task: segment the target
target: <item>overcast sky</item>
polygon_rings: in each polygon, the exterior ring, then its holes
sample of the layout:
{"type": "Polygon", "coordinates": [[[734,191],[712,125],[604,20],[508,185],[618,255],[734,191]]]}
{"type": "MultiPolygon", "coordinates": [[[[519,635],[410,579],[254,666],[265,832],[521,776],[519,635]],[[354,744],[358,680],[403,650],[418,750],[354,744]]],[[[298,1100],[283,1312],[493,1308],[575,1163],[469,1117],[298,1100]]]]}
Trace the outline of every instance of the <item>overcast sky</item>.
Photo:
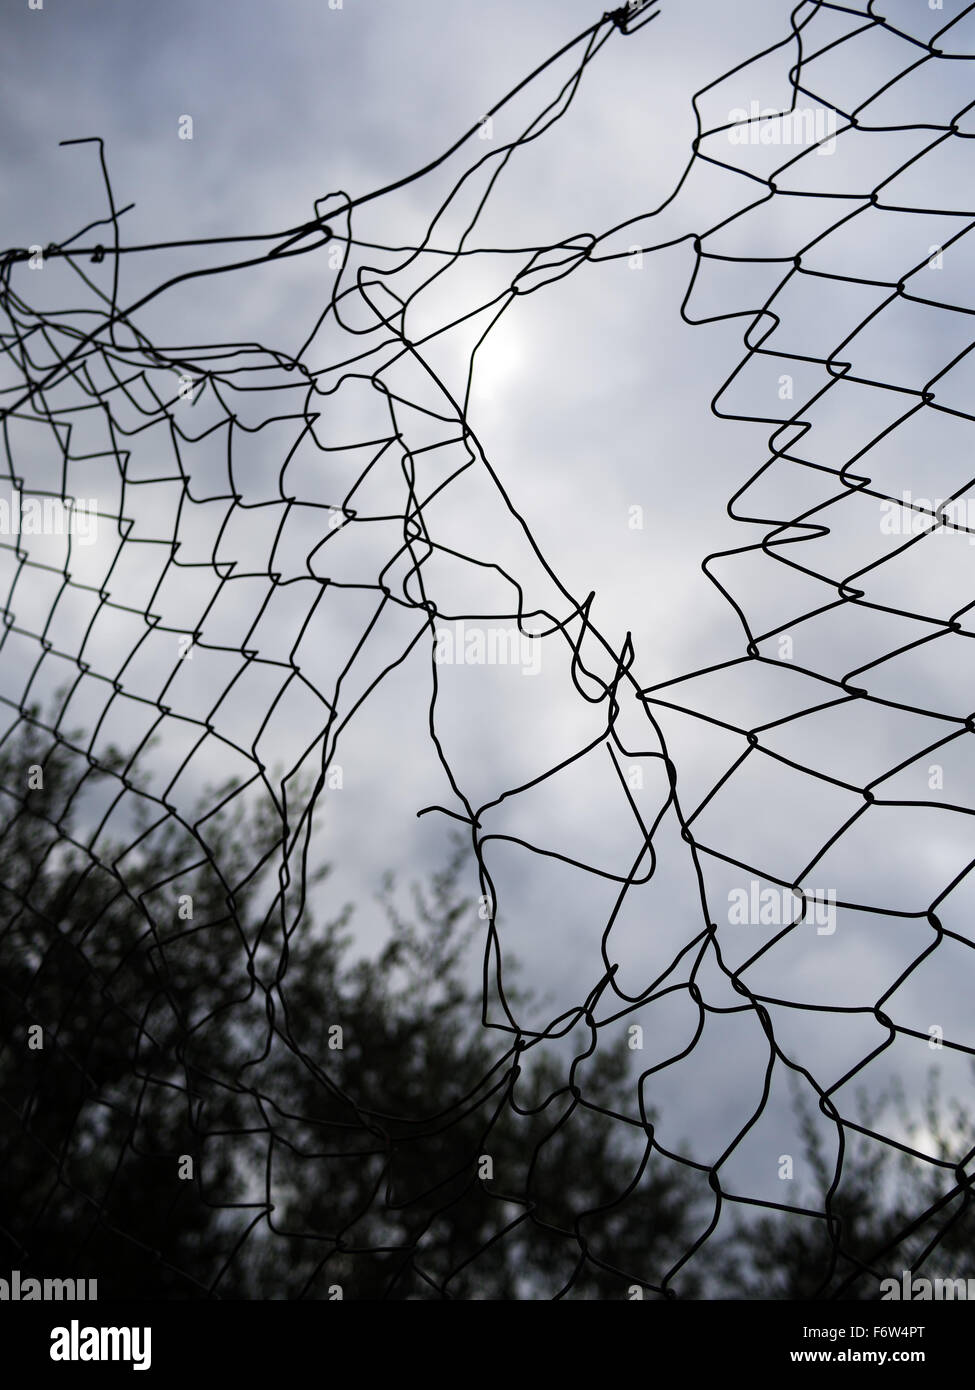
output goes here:
{"type": "MultiPolygon", "coordinates": [[[[932,536],[860,581],[868,600],[900,615],[839,603],[835,585],[904,546],[883,530],[878,496],[856,496],[836,475],[847,464],[885,497],[947,498],[969,485],[970,421],[925,410],[854,466],[851,462],[969,342],[972,277],[965,242],[926,262],[972,221],[971,141],[954,136],[899,173],[938,131],[848,129],[847,115],[924,54],[906,38],[873,27],[809,64],[806,108],[829,114],[837,145],[777,176],[778,197],[760,183],[796,150],[709,135],[690,177],[659,216],[692,157],[695,93],[760,50],[783,45],[700,99],[704,129],[727,125],[735,109],[789,108],[790,6],[783,0],[663,0],[660,17],[630,38],[615,33],[593,61],[566,116],[508,164],[465,246],[487,248],[415,295],[402,330],[415,343],[501,295],[537,249],[574,237],[599,238],[593,263],[512,302],[476,357],[468,414],[475,460],[423,513],[439,551],[421,567],[426,595],[445,616],[510,626],[521,585],[525,611],[566,619],[591,593],[594,628],[579,650],[593,693],[631,633],[633,662],[620,696],[616,769],[606,741],[607,707],[575,688],[571,646],[557,634],[543,640],[538,674],[513,666],[440,665],[434,725],[454,786],[431,739],[432,645],[416,607],[388,603],[356,656],[378,604],[378,574],[401,599],[419,594],[401,543],[408,498],[399,450],[390,450],[356,486],[367,456],[352,446],[390,433],[387,398],[335,365],[374,347],[367,365],[404,404],[397,419],[427,493],[468,457],[424,411],[445,411],[445,395],[412,356],[384,366],[375,305],[389,315],[459,243],[494,165],[487,164],[433,229],[421,269],[369,244],[417,246],[454,181],[553,102],[582,56],[577,46],[432,175],[355,211],[343,285],[365,264],[386,288],[343,301],[344,326],[317,325],[338,274],[327,249],[177,286],[135,313],[136,327],[173,358],[203,361],[201,345],[242,342],[297,355],[319,383],[316,428],[281,469],[300,433],[294,419],[247,434],[273,417],[304,410],[291,376],[261,357],[263,391],[178,405],[187,440],[176,464],[165,427],[133,433],[126,497],[97,412],[78,415],[71,463],[73,492],[135,522],[114,572],[118,523],[71,561],[87,592],[58,598],[58,640],[68,659],[46,661],[30,693],[53,693],[79,655],[127,691],[154,702],[174,666],[175,633],[202,629],[202,641],[166,690],[174,718],[138,772],[157,795],[195,743],[204,718],[246,644],[259,657],[212,716],[215,733],[275,766],[319,765],[328,701],[339,710],[342,785],[322,794],[313,852],[335,864],[331,901],[360,900],[363,944],[379,936],[367,899],[383,870],[408,878],[442,861],[453,820],[421,808],[480,809],[493,887],[501,949],[548,998],[524,1024],[535,1028],[583,1002],[611,962],[625,994],[687,980],[706,921],[692,855],[671,809],[654,835],[655,874],[616,901],[650,827],[667,797],[659,734],[675,766],[685,820],[748,750],[743,732],[827,703],[834,707],[762,735],[762,745],[796,765],[750,754],[692,823],[722,956],[704,952],[696,985],[715,1009],[741,1005],[727,977],[782,928],[729,922],[729,894],[743,885],[802,882],[844,902],[830,931],[805,923],[745,972],[753,991],[838,1011],[814,1014],[770,1004],[780,1047],[829,1087],[889,1036],[872,1009],[935,937],[924,912],[975,855],[971,784],[967,736],[922,757],[971,713],[968,638],[958,633],[892,657],[973,601],[969,537],[932,536]],[[706,556],[756,546],[772,525],[823,505],[824,534],[791,549],[792,568],[756,548],[702,566],[706,556]],[[718,400],[710,403],[744,358],[743,333],[782,280],[773,332],[718,400]],[[809,433],[741,495],[733,521],[726,506],[769,461],[769,436],[797,410],[809,433]],[[724,661],[741,665],[658,692],[653,727],[635,693],[724,661]],[[328,535],[325,512],[286,506],[284,495],[374,516],[328,535]],[[861,789],[906,762],[882,796],[925,805],[865,808],[861,789]],[[895,303],[847,340],[914,267],[917,303],[895,303]],[[239,505],[227,519],[227,409],[239,416],[232,448],[239,505]],[[869,663],[871,703],[826,684],[869,663]],[[899,387],[833,386],[821,360],[835,355],[854,376],[899,387]],[[730,599],[775,662],[745,661],[748,636],[730,599]],[[217,600],[213,556],[238,567],[217,600]],[[136,611],[99,610],[99,585],[136,611]],[[162,573],[176,534],[184,573],[162,573]],[[293,663],[304,673],[268,715],[293,663]],[[818,853],[857,811],[860,817],[821,861],[818,853]],[[411,653],[358,705],[378,675],[413,644],[411,653]],[[144,641],[149,608],[169,630],[144,641]],[[714,258],[696,264],[694,234],[714,258]],[[272,596],[269,569],[291,583],[272,596]]],[[[165,3],[138,9],[120,0],[50,0],[6,14],[0,60],[7,118],[1,159],[6,246],[59,243],[107,211],[95,146],[57,142],[101,136],[126,245],[287,231],[316,212],[422,167],[451,146],[531,70],[600,16],[578,0],[469,0],[165,3]]],[[[647,1099],[662,1110],[661,1142],[713,1163],[760,1102],[769,1046],[754,1010],[711,1015],[690,1057],[655,1076],[647,1099]]],[[[899,1025],[971,1046],[969,946],[947,938],[885,1007],[899,1025]]],[[[948,123],[969,101],[968,63],[932,60],[861,112],[861,127],[948,123]]],[[[780,1067],[768,1115],[724,1169],[732,1189],[781,1200],[777,1155],[796,1148],[780,1067]]],[[[59,585],[32,569],[8,602],[22,631],[4,642],[2,694],[19,701],[59,585]]],[[[646,1067],[686,1048],[700,1012],[684,988],[624,1019],[644,1025],[646,1067]]],[[[123,256],[118,303],[131,305],[169,277],[237,256],[198,248],[123,256]]],[[[954,1090],[968,1086],[967,1058],[901,1035],[869,1072],[874,1089],[894,1070],[914,1080],[936,1059],[954,1090]]],[[[476,317],[419,349],[458,402],[487,317],[476,317]]],[[[51,260],[40,277],[18,265],[14,283],[31,305],[64,314],[94,302],[70,269],[51,260]]],[[[255,770],[213,737],[195,752],[178,792],[188,800],[208,778],[255,770]]],[[[963,9],[889,0],[887,20],[922,42],[963,9]]],[[[151,712],[117,700],[104,735],[136,747],[151,712]]],[[[14,472],[36,480],[59,463],[25,424],[14,472]]],[[[855,16],[823,13],[806,30],[807,51],[865,26],[855,16]]],[[[86,681],[68,720],[93,728],[112,691],[86,681]]],[[[937,402],[963,412],[970,383],[963,361],[934,387],[937,402]]],[[[962,935],[968,913],[963,883],[939,915],[962,935]]],[[[956,55],[975,48],[970,18],[943,42],[956,55]]],[[[139,404],[115,400],[121,429],[140,428],[139,404]]],[[[179,371],[152,368],[149,378],[173,398],[179,371]]],[[[16,564],[8,547],[0,586],[14,583],[16,564]]],[[[69,382],[49,407],[77,407],[69,382]]],[[[103,289],[111,270],[85,267],[103,289]]]]}

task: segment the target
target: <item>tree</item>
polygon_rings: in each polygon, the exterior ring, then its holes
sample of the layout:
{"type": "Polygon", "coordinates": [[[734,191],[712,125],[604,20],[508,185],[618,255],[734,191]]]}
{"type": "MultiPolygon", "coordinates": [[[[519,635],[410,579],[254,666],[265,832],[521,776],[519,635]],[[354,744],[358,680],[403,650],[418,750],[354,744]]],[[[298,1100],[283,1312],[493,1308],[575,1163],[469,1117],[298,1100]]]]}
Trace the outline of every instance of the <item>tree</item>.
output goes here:
{"type": "Polygon", "coordinates": [[[930,1069],[922,1124],[909,1110],[902,1084],[895,1080],[882,1094],[859,1096],[860,1130],[844,1125],[844,1148],[838,1174],[835,1159],[828,1158],[813,1110],[797,1088],[793,1101],[804,1139],[805,1157],[821,1202],[822,1218],[777,1213],[739,1222],[727,1242],[728,1283],[737,1296],[749,1298],[874,1300],[881,1297],[881,1281],[894,1278],[901,1290],[903,1271],[914,1271],[917,1277],[966,1278],[972,1275],[971,1251],[975,1234],[972,1193],[965,1183],[964,1163],[972,1157],[973,1117],[956,1098],[945,1102],[940,1095],[938,1070],[930,1069]],[[932,1152],[937,1164],[917,1159],[908,1150],[932,1152]],[[884,1134],[900,1134],[901,1148],[880,1141],[884,1134]],[[827,1220],[825,1197],[830,1192],[827,1220]]]}
{"type": "MultiPolygon", "coordinates": [[[[567,1058],[551,1041],[482,1027],[480,981],[471,969],[477,914],[459,889],[462,848],[403,913],[392,879],[377,894],[390,928],[389,943],[376,956],[355,958],[352,908],[317,922],[310,897],[296,927],[277,912],[282,818],[267,799],[249,808],[234,786],[205,797],[199,814],[187,820],[136,792],[117,751],[95,764],[68,740],[46,734],[34,711],[0,743],[3,830],[0,857],[2,1019],[0,1156],[5,1172],[0,1224],[12,1267],[42,1275],[99,1278],[101,1297],[478,1298],[651,1297],[707,1220],[707,1182],[653,1150],[645,1131],[607,1114],[629,1071],[625,1049],[567,1058]],[[28,788],[29,767],[42,768],[43,786],[28,788]]],[[[686,1296],[700,1292],[699,1279],[687,1272],[673,1286],[686,1296]]]]}
{"type": "MultiPolygon", "coordinates": [[[[266,1298],[618,1298],[662,1296],[772,1298],[879,1297],[879,1281],[921,1261],[940,1277],[965,1277],[973,1230],[969,1190],[943,1198],[964,1176],[972,1119],[957,1102],[943,1103],[932,1076],[924,1128],[943,1166],[936,1168],[848,1127],[839,1183],[809,1105],[795,1097],[818,1201],[830,1190],[829,1220],[723,1205],[721,1226],[708,1232],[715,1200],[702,1171],[668,1159],[621,1106],[636,1082],[626,1047],[595,1046],[585,1017],[567,1041],[483,1026],[479,919],[461,888],[468,866],[463,844],[426,886],[414,886],[409,913],[392,878],[380,885],[372,908],[388,923],[388,944],[371,956],[358,951],[356,929],[369,905],[320,910],[329,888],[327,868],[311,872],[303,912],[293,911],[298,882],[280,808],[231,784],[206,795],[192,818],[137,792],[125,760],[112,750],[95,763],[69,740],[47,734],[33,712],[0,741],[0,1245],[23,1276],[98,1278],[100,1296],[266,1298]]],[[[896,1087],[864,1107],[865,1130],[918,1134],[896,1087]]],[[[531,1001],[505,983],[514,1016],[531,1001]]]]}

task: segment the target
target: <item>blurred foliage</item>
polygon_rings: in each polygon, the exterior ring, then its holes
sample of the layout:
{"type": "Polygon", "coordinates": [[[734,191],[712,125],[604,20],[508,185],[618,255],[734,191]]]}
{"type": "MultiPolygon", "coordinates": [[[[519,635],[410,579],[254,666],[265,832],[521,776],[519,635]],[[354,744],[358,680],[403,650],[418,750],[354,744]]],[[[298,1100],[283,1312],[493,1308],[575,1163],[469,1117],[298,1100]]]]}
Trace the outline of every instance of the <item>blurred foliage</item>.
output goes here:
{"type": "MultiPolygon", "coordinates": [[[[230,785],[201,800],[217,809],[192,823],[133,789],[122,756],[110,750],[97,764],[28,718],[0,742],[0,1166],[0,1247],[10,1270],[99,1280],[100,1296],[266,1298],[349,1298],[628,1298],[639,1283],[645,1297],[876,1298],[879,1281],[923,1259],[942,1277],[966,1277],[973,1230],[970,1193],[943,1196],[965,1179],[973,1122],[958,1102],[943,1103],[933,1074],[922,1128],[939,1167],[873,1137],[898,1128],[908,1147],[919,1135],[900,1089],[861,1103],[862,1132],[847,1126],[839,1182],[815,1116],[797,1090],[794,1102],[820,1212],[801,1216],[726,1201],[713,1233],[714,1196],[705,1170],[666,1158],[622,1109],[635,1087],[632,1056],[624,1047],[567,1051],[482,1022],[482,922],[459,888],[468,866],[463,845],[426,887],[414,886],[409,914],[389,877],[371,908],[385,917],[387,944],[371,956],[355,955],[357,912],[345,905],[318,922],[314,904],[328,895],[327,869],[298,874],[296,837],[284,856],[281,808],[230,785]],[[43,788],[28,789],[30,767],[43,769],[43,788]],[[44,1047],[30,1047],[30,1027],[41,1024],[44,1047]],[[178,1176],[185,1155],[193,1159],[192,1181],[178,1176]],[[937,1203],[936,1217],[919,1222],[916,1215],[937,1203]]],[[[506,980],[512,1006],[529,1000],[506,980]]]]}
{"type": "MultiPolygon", "coordinates": [[[[621,1095],[630,1073],[626,1049],[565,1060],[555,1047],[481,1024],[481,979],[472,968],[485,926],[459,888],[463,850],[402,910],[394,881],[385,881],[373,906],[387,918],[388,944],[370,959],[355,955],[350,906],[316,922],[311,891],[296,921],[294,881],[275,891],[282,865],[281,814],[269,801],[253,803],[229,786],[202,801],[222,808],[191,825],[130,788],[121,756],[111,750],[98,765],[27,720],[0,744],[0,921],[2,1242],[10,1269],[98,1279],[100,1296],[329,1298],[340,1285],[345,1298],[625,1298],[636,1281],[650,1298],[710,1217],[708,1180],[653,1151],[642,1128],[605,1116],[590,1097],[621,1095]],[[42,767],[44,789],[27,790],[27,768],[42,767]],[[95,805],[102,815],[94,836],[80,835],[95,805]],[[44,1048],[28,1047],[29,1028],[43,1026],[44,1048]],[[193,1181],[178,1178],[182,1156],[193,1158],[193,1181]]],[[[684,1272],[673,1285],[683,1297],[701,1294],[700,1278],[684,1272]]],[[[308,877],[321,888],[327,870],[308,877]]]]}

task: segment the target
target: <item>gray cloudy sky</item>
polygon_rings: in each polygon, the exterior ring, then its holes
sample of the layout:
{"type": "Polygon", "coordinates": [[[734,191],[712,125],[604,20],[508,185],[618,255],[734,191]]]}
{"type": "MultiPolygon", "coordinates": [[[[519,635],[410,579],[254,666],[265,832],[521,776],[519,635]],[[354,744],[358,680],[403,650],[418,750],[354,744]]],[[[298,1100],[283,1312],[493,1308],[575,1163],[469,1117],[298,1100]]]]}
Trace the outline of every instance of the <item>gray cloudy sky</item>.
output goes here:
{"type": "MultiPolygon", "coordinates": [[[[796,275],[777,300],[775,331],[722,397],[721,409],[751,422],[717,419],[709,402],[742,358],[747,316],[695,328],[680,319],[696,257],[686,239],[641,260],[604,259],[510,305],[477,358],[468,419],[488,464],[540,547],[547,574],[480,459],[424,512],[437,544],[504,568],[524,586],[526,610],[568,615],[552,573],[577,602],[594,592],[592,621],[615,651],[633,634],[633,680],[643,688],[746,654],[741,622],[700,566],[707,554],[757,544],[769,523],[841,497],[817,519],[831,529],[789,557],[835,583],[904,544],[881,530],[878,498],[849,496],[834,474],[779,461],[741,499],[734,522],[725,506],[767,459],[770,432],[829,381],[821,364],[787,360],[835,354],[854,374],[917,390],[967,345],[972,319],[943,308],[895,304],[849,345],[844,340],[890,291],[796,275]],[[783,372],[794,378],[792,406],[780,396],[783,372]]],[[[357,198],[428,163],[598,13],[580,0],[415,0],[201,3],[45,0],[42,11],[11,7],[3,21],[5,244],[57,243],[106,211],[94,146],[59,148],[59,140],[102,136],[127,244],[280,231],[301,223],[335,189],[357,198]]],[[[236,668],[222,648],[247,646],[278,667],[253,666],[213,717],[216,732],[250,748],[292,659],[346,718],[374,679],[421,631],[416,609],[390,605],[337,694],[333,688],[377,606],[377,575],[401,547],[405,486],[397,455],[374,468],[353,502],[362,514],[395,519],[347,527],[322,548],[324,513],[294,508],[280,544],[280,468],[296,436],[292,425],[235,436],[235,487],[246,502],[227,523],[224,432],[186,444],[180,455],[194,501],[176,519],[181,489],[165,430],[135,433],[124,512],[136,525],[110,580],[111,537],[78,554],[71,570],[138,611],[98,616],[83,657],[112,678],[146,633],[139,612],[152,606],[165,627],[192,633],[214,591],[213,553],[257,577],[229,582],[203,624],[203,642],[166,690],[174,714],[201,718],[236,668]],[[179,534],[181,559],[202,567],[160,581],[170,538],[179,534]],[[268,567],[296,582],[269,599],[268,567]]],[[[588,70],[568,116],[510,163],[467,245],[522,251],[465,259],[411,304],[406,331],[414,342],[500,293],[537,246],[630,224],[599,244],[603,256],[703,233],[763,195],[756,181],[700,161],[673,206],[653,217],[686,167],[696,129],[692,93],[790,32],[786,0],[663,0],[660,18],[631,38],[613,37],[588,70]]],[[[436,728],[459,789],[482,814],[495,893],[501,945],[548,998],[528,1027],[582,1003],[604,971],[603,936],[643,837],[605,745],[606,710],[573,689],[568,647],[557,637],[542,642],[542,668],[441,666],[436,728]],[[499,800],[592,744],[593,751],[528,791],[499,800]],[[599,875],[530,851],[526,844],[587,862],[599,875]]],[[[728,893],[753,879],[793,882],[864,799],[858,790],[956,728],[969,712],[967,638],[949,636],[872,671],[870,693],[923,712],[853,701],[763,735],[762,746],[846,785],[827,784],[766,756],[750,757],[693,823],[699,843],[751,866],[750,873],[705,855],[706,887],[726,969],[741,966],[775,930],[728,923],[728,893]]],[[[939,535],[864,579],[868,600],[922,616],[894,618],[846,604],[801,624],[795,620],[837,599],[836,590],[755,550],[712,566],[758,635],[782,626],[797,670],[749,663],[670,691],[664,698],[744,730],[838,698],[830,680],[895,651],[972,600],[969,538],[939,535]]],[[[870,210],[803,255],[804,267],[896,281],[971,221],[971,142],[957,137],[902,176],[896,170],[933,136],[854,130],[778,177],[783,193],[709,237],[705,249],[729,257],[791,257],[889,178],[888,202],[936,214],[870,210]]],[[[463,811],[430,741],[431,646],[424,642],[384,680],[344,727],[336,755],[344,780],[319,807],[315,853],[335,863],[334,901],[364,900],[385,868],[409,876],[442,859],[451,822],[428,805],[463,811]]],[[[932,940],[928,922],[841,908],[835,932],[798,929],[745,973],[757,993],[851,1012],[817,1014],[771,1005],[779,1045],[828,1086],[888,1036],[870,1009],[932,940]]],[[[967,738],[900,771],[891,796],[926,807],[872,807],[802,882],[859,905],[921,913],[975,854],[974,821],[944,808],[970,804],[967,738]],[[944,787],[930,789],[930,763],[944,765],[944,787]]],[[[336,276],[326,250],[174,288],[135,316],[138,329],[171,350],[240,340],[293,354],[312,335],[336,276]]],[[[712,1014],[692,1054],[652,1080],[662,1142],[713,1162],[758,1105],[769,1046],[753,1012],[712,1014]]],[[[643,992],[705,926],[692,860],[671,812],[658,827],[655,876],[627,893],[605,945],[624,992],[643,992]]],[[[388,407],[368,383],[347,381],[317,402],[316,442],[297,449],[285,479],[297,500],[341,506],[365,460],[349,446],[389,431],[388,407]]],[[[453,180],[552,101],[577,60],[576,49],[438,173],[355,213],[358,241],[415,246],[453,180]]],[[[891,496],[946,497],[968,482],[970,422],[927,412],[871,454],[873,487],[891,496]]],[[[812,425],[797,454],[836,471],[906,408],[903,398],[846,382],[801,413],[812,425]]],[[[947,940],[886,1007],[898,1024],[970,1044],[968,947],[947,940]]],[[[820,108],[852,109],[918,58],[908,41],[872,29],[808,68],[820,108]]],[[[686,817],[745,751],[743,734],[658,708],[686,817]]],[[[931,63],[861,114],[863,125],[948,120],[967,103],[969,67],[931,63]]],[[[511,614],[514,590],[495,572],[439,553],[422,568],[427,594],[444,614],[511,614]]],[[[686,308],[692,319],[756,309],[789,267],[707,261],[686,308]]],[[[796,1148],[779,1068],[768,1115],[728,1165],[729,1186],[777,1198],[776,1155],[796,1148]]],[[[701,103],[705,127],[726,124],[733,108],[788,106],[789,46],[712,91],[701,103]]],[[[309,688],[294,683],[257,743],[264,761],[293,766],[328,718],[309,688]]],[[[621,769],[644,769],[633,800],[649,825],[666,793],[655,734],[629,689],[620,712],[621,769]]],[[[327,327],[312,337],[302,360],[329,392],[376,317],[360,296],[342,312],[359,337],[327,327]]],[[[686,990],[642,1009],[647,1067],[684,1049],[699,1023],[686,990]]],[[[224,258],[194,250],[123,257],[119,302],[129,305],[169,276],[224,258]]],[[[31,305],[66,310],[92,303],[62,264],[14,272],[31,305]]],[[[173,666],[173,633],[156,633],[120,678],[122,688],[154,701],[173,666]]],[[[428,358],[459,400],[484,317],[436,339],[428,358]]],[[[970,255],[961,241],[916,292],[970,306],[970,255]]],[[[719,131],[702,152],[763,178],[785,160],[781,146],[734,144],[719,131]]],[[[267,370],[277,393],[232,401],[245,428],[302,406],[286,373],[267,370]]],[[[119,514],[118,470],[113,461],[72,466],[74,491],[119,514]]],[[[888,21],[922,40],[963,8],[889,0],[888,21]]],[[[9,603],[26,633],[42,628],[57,592],[38,570],[9,603]]],[[[444,401],[414,361],[383,369],[389,390],[432,411],[444,401]]],[[[140,772],[158,793],[193,742],[175,723],[140,772]]],[[[1,693],[18,700],[38,652],[27,636],[6,643],[1,693]]],[[[919,1075],[937,1054],[902,1035],[871,1073],[919,1075]]],[[[73,594],[57,610],[66,650],[74,652],[98,602],[73,594]]],[[[213,738],[195,757],[180,792],[237,768],[213,738]]],[[[361,249],[349,263],[376,266],[402,298],[420,281],[387,252],[361,249]]],[[[741,1002],[710,952],[697,977],[707,1003],[723,1009],[741,1002]]],[[[455,248],[474,209],[470,195],[432,231],[431,247],[455,248]]],[[[206,390],[183,428],[196,434],[225,423],[226,410],[206,390]]],[[[405,406],[399,424],[414,451],[447,435],[405,406]]],[[[459,445],[418,455],[418,478],[432,491],[459,445]]],[[[103,420],[81,416],[73,453],[105,450],[103,420]]],[[[84,688],[71,713],[90,727],[111,691],[84,688]]],[[[141,738],[140,711],[129,703],[110,720],[114,739],[141,738]]],[[[937,400],[964,410],[964,363],[937,385],[937,400]]],[[[824,13],[809,31],[826,44],[858,21],[824,13]]],[[[21,474],[51,466],[34,437],[20,444],[21,474]]],[[[964,932],[965,885],[945,905],[943,924],[964,932]]],[[[943,1052],[948,1085],[967,1086],[965,1057],[943,1052]]],[[[612,666],[590,636],[582,660],[607,680],[612,666]]],[[[33,693],[63,684],[65,671],[48,661],[33,693]]],[[[401,557],[387,582],[416,597],[401,557]]],[[[949,41],[960,54],[975,46],[968,20],[949,41]]],[[[123,430],[141,425],[137,405],[116,404],[123,430]]],[[[364,907],[364,942],[379,929],[364,907]]],[[[668,978],[686,980],[695,952],[668,978]]],[[[776,634],[761,652],[783,660],[776,634]]]]}

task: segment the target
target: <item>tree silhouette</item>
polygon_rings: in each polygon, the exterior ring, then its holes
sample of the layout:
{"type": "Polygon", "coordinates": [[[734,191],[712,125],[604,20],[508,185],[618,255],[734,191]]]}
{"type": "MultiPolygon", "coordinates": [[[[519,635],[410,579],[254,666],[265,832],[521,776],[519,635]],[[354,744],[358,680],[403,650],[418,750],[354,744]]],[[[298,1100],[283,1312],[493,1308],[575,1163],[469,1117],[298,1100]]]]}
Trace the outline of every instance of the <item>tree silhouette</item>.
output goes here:
{"type": "Polygon", "coordinates": [[[881,1281],[894,1278],[903,1290],[903,1271],[913,1271],[918,1278],[966,1279],[972,1274],[971,1251],[975,1234],[972,1193],[963,1167],[972,1157],[973,1124],[971,1115],[957,1098],[941,1099],[938,1069],[930,1069],[922,1122],[910,1111],[902,1084],[896,1080],[878,1095],[859,1094],[859,1128],[844,1126],[844,1149],[838,1175],[834,1158],[827,1156],[822,1133],[810,1104],[797,1089],[793,1101],[804,1140],[804,1155],[817,1192],[831,1195],[820,1219],[777,1213],[739,1222],[727,1244],[727,1278],[736,1296],[749,1298],[874,1300],[881,1297],[881,1281]],[[910,1150],[930,1153],[937,1162],[918,1159],[910,1150]],[[882,1138],[895,1132],[903,1137],[896,1146],[882,1138]]]}
{"type": "MultiPolygon", "coordinates": [[[[391,877],[380,884],[372,908],[386,919],[387,944],[369,956],[358,949],[355,927],[367,905],[320,908],[330,895],[327,868],[307,875],[313,889],[298,919],[280,914],[282,816],[269,800],[248,800],[235,785],[204,796],[195,821],[135,791],[125,760],[112,750],[96,762],[69,740],[47,734],[33,712],[0,740],[0,1164],[0,1240],[10,1268],[36,1276],[98,1278],[100,1296],[266,1298],[629,1298],[633,1297],[878,1298],[880,1280],[909,1268],[964,1279],[973,1235],[971,1195],[964,1179],[973,1122],[958,1101],[943,1102],[932,1073],[923,1127],[938,1164],[920,1163],[907,1152],[919,1132],[898,1087],[863,1104],[863,1131],[848,1128],[839,1178],[808,1103],[795,1098],[821,1218],[725,1206],[720,1227],[684,1262],[708,1228],[715,1202],[704,1171],[668,1159],[621,1107],[636,1085],[628,1050],[541,1038],[483,1024],[478,915],[461,889],[466,868],[463,844],[426,886],[414,885],[409,913],[391,877]],[[889,1115],[897,1118],[904,1149],[880,1141],[889,1115]]],[[[513,1013],[531,1000],[506,981],[513,1013]]]]}
{"type": "MultiPolygon", "coordinates": [[[[111,751],[98,762],[42,729],[34,715],[17,723],[0,745],[3,833],[0,844],[1,1160],[5,1169],[0,1225],[11,1268],[42,1275],[98,1278],[102,1297],[522,1298],[651,1296],[707,1223],[707,1179],[654,1151],[643,1129],[605,1113],[630,1073],[626,1049],[568,1057],[553,1043],[482,1026],[481,979],[471,969],[473,939],[483,925],[459,890],[462,849],[403,912],[390,878],[376,895],[390,927],[388,944],[372,957],[355,956],[351,907],[318,923],[310,901],[297,929],[285,929],[274,910],[282,821],[268,801],[249,806],[233,786],[203,800],[218,811],[186,821],[135,792],[120,754],[111,751]],[[43,786],[29,786],[30,769],[41,769],[43,786]]],[[[702,1287],[689,1270],[667,1287],[690,1297],[702,1287]]]]}

